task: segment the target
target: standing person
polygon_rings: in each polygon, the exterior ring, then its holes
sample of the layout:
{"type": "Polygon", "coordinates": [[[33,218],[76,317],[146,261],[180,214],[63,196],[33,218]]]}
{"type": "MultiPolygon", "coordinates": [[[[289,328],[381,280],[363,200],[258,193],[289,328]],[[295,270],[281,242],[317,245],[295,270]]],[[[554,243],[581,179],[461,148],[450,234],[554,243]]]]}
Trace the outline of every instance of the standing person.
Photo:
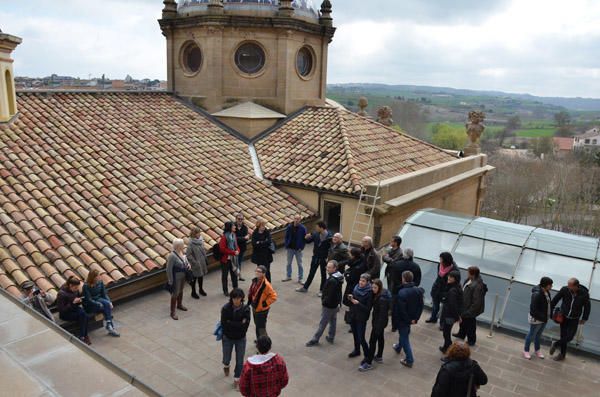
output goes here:
{"type": "Polygon", "coordinates": [[[183,296],[183,291],[186,279],[185,272],[191,268],[184,253],[184,241],[181,239],[174,239],[172,246],[172,250],[167,259],[166,271],[171,295],[170,315],[173,320],[178,320],[178,317],[176,313],[176,308],[182,311],[187,311],[187,308],[183,306],[182,302],[183,296]]]}
{"type": "Polygon", "coordinates": [[[329,249],[328,254],[327,260],[329,261],[333,260],[337,262],[338,267],[338,271],[343,274],[345,270],[345,266],[350,262],[350,254],[347,246],[343,242],[343,235],[340,233],[335,233],[332,238],[332,242],[329,249]]]}
{"type": "Polygon", "coordinates": [[[236,227],[234,223],[229,221],[224,224],[223,234],[220,239],[219,244],[219,250],[221,254],[220,265],[221,263],[221,277],[223,293],[225,296],[229,296],[228,289],[228,273],[230,276],[233,289],[238,287],[237,268],[237,258],[240,251],[237,244],[236,227]]]}
{"type": "Polygon", "coordinates": [[[475,397],[479,387],[487,384],[488,380],[487,376],[476,361],[470,359],[470,351],[469,346],[461,342],[455,342],[449,347],[447,359],[441,367],[437,375],[435,383],[432,390],[431,397],[463,397],[468,396],[475,397]],[[471,384],[471,390],[468,389],[471,384]]]}
{"type": "Polygon", "coordinates": [[[205,247],[204,246],[204,241],[199,227],[195,227],[191,230],[190,239],[186,252],[186,257],[190,265],[193,276],[191,283],[191,298],[198,299],[200,298],[196,291],[196,282],[198,285],[198,293],[203,296],[207,295],[203,288],[203,278],[208,272],[208,260],[205,247]]]}
{"type": "Polygon", "coordinates": [[[349,359],[360,355],[360,349],[362,346],[364,355],[367,356],[369,348],[366,339],[366,327],[370,314],[373,298],[371,282],[371,277],[367,272],[360,276],[359,282],[355,287],[352,294],[347,297],[350,303],[350,323],[354,339],[354,350],[348,354],[349,359]]]}
{"type": "Polygon", "coordinates": [[[399,343],[393,345],[394,351],[399,354],[403,349],[406,357],[399,362],[403,365],[410,368],[414,365],[414,358],[409,338],[411,326],[416,324],[420,318],[424,307],[424,292],[422,288],[418,288],[414,282],[413,275],[411,271],[405,271],[402,276],[402,283],[395,298],[393,317],[393,321],[399,333],[399,343]]]}
{"type": "Polygon", "coordinates": [[[332,260],[327,263],[326,270],[329,276],[325,284],[321,298],[322,304],[322,308],[321,317],[318,329],[312,339],[306,343],[307,347],[318,345],[319,340],[328,324],[329,324],[329,332],[326,338],[327,342],[333,344],[336,332],[337,316],[342,299],[342,293],[343,275],[338,271],[338,267],[336,261],[332,260]]]}
{"type": "Polygon", "coordinates": [[[531,359],[530,346],[532,338],[534,342],[535,354],[540,360],[545,358],[541,350],[541,345],[540,340],[543,332],[548,321],[552,315],[552,308],[551,291],[553,284],[553,280],[548,277],[542,277],[539,284],[532,289],[530,308],[528,317],[528,321],[530,325],[530,329],[526,337],[523,354],[525,359],[531,359]]]}
{"type": "Polygon", "coordinates": [[[301,219],[301,214],[295,214],[293,218],[293,222],[287,225],[285,232],[285,236],[284,245],[286,249],[287,255],[286,277],[281,281],[286,282],[292,280],[292,262],[295,257],[298,269],[298,283],[302,285],[303,279],[303,267],[302,263],[303,257],[303,252],[306,242],[305,237],[307,233],[306,227],[300,223],[301,219]]]}
{"type": "Polygon", "coordinates": [[[253,310],[253,318],[256,329],[256,336],[257,338],[262,335],[267,335],[266,327],[269,310],[271,306],[277,299],[277,294],[272,287],[266,276],[267,269],[262,265],[256,267],[255,274],[256,277],[252,280],[248,295],[248,301],[253,310]]]}
{"type": "Polygon", "coordinates": [[[54,318],[48,306],[53,303],[52,297],[39,289],[35,285],[32,281],[26,280],[20,285],[21,293],[20,301],[33,309],[45,317],[52,322],[55,322],[54,318]]]}
{"type": "Polygon", "coordinates": [[[88,334],[88,326],[89,318],[85,311],[81,306],[82,302],[81,296],[79,290],[80,280],[71,275],[59,290],[56,301],[60,319],[64,321],[75,321],[79,323],[80,330],[79,333],[79,339],[87,345],[92,345],[88,334]]]}
{"type": "Polygon", "coordinates": [[[240,381],[240,391],[243,397],[276,397],[280,395],[283,388],[287,386],[289,379],[286,364],[283,358],[278,354],[270,352],[272,345],[271,339],[267,336],[260,336],[256,342],[257,354],[248,358],[244,365],[240,381]]]}
{"type": "Polygon", "coordinates": [[[559,292],[552,300],[552,307],[556,307],[558,303],[562,301],[560,308],[565,320],[560,324],[560,340],[553,343],[550,349],[550,355],[553,355],[557,348],[560,347],[560,354],[553,359],[556,361],[561,361],[565,359],[568,343],[574,339],[579,325],[583,325],[589,318],[591,310],[591,304],[588,289],[580,284],[578,279],[572,278],[568,280],[568,285],[562,288],[559,292]]]}
{"type": "Polygon", "coordinates": [[[307,243],[314,243],[313,254],[309,274],[304,285],[296,289],[296,292],[306,293],[312,282],[318,268],[320,270],[321,278],[319,293],[320,297],[326,280],[326,270],[325,270],[328,253],[332,238],[331,234],[327,229],[326,223],[321,221],[317,223],[315,232],[306,235],[305,238],[307,243]]]}
{"type": "Polygon", "coordinates": [[[403,259],[403,253],[401,248],[402,238],[398,236],[394,236],[391,240],[389,246],[386,250],[387,252],[382,256],[382,260],[386,265],[385,276],[387,280],[390,291],[393,290],[392,280],[390,274],[390,265],[395,261],[403,259]]]}
{"type": "Polygon", "coordinates": [[[402,259],[395,260],[389,264],[387,268],[391,285],[391,290],[393,297],[398,291],[403,283],[402,276],[404,272],[409,271],[413,274],[413,282],[416,286],[420,286],[421,276],[421,271],[420,267],[413,259],[414,253],[411,248],[407,248],[403,253],[402,259]]]}
{"type": "Polygon", "coordinates": [[[223,328],[223,333],[222,342],[224,373],[226,377],[229,376],[231,358],[234,347],[236,352],[234,375],[234,387],[237,389],[239,385],[239,381],[244,363],[244,358],[246,347],[246,335],[250,322],[250,310],[249,306],[244,304],[244,292],[238,288],[231,290],[229,302],[222,307],[220,321],[223,328]]]}
{"type": "Polygon", "coordinates": [[[373,246],[373,242],[371,236],[364,236],[361,242],[361,246],[367,267],[367,271],[370,275],[372,279],[378,279],[380,275],[381,267],[381,261],[379,256],[373,246]]]}
{"type": "Polygon", "coordinates": [[[236,216],[236,221],[235,225],[236,240],[239,250],[239,254],[237,257],[237,263],[239,278],[238,276],[239,281],[245,281],[241,274],[242,268],[242,264],[247,247],[247,243],[250,238],[248,227],[244,223],[244,216],[242,212],[239,212],[236,216]]]}
{"type": "Polygon", "coordinates": [[[463,304],[463,294],[460,285],[460,272],[457,270],[449,272],[447,279],[448,288],[443,301],[442,315],[441,316],[443,332],[444,342],[443,346],[440,346],[440,351],[445,354],[448,348],[452,343],[451,335],[452,327],[458,321],[460,323],[463,304]]]}
{"type": "Polygon", "coordinates": [[[383,288],[383,284],[381,280],[375,279],[372,284],[373,303],[372,318],[372,328],[369,343],[369,348],[368,353],[359,368],[361,372],[367,371],[373,368],[372,363],[374,359],[378,363],[383,363],[384,338],[384,331],[388,324],[388,320],[391,300],[391,295],[388,290],[383,288]]]}
{"type": "Polygon", "coordinates": [[[464,340],[466,336],[469,347],[476,345],[476,337],[477,317],[485,311],[485,296],[487,291],[487,287],[480,275],[480,269],[475,266],[470,266],[467,271],[468,277],[463,286],[463,310],[461,314],[460,331],[452,336],[464,340]]]}
{"type": "MultiPolygon", "coordinates": [[[[367,270],[361,248],[353,247],[350,251],[351,258],[348,267],[343,274],[346,281],[346,286],[343,295],[342,303],[349,307],[353,304],[349,301],[349,297],[357,284],[358,285],[361,275],[367,271],[367,270]]],[[[344,318],[349,325],[349,312],[347,312],[344,318]]]]}
{"type": "Polygon", "coordinates": [[[88,274],[86,282],[83,286],[83,306],[86,313],[94,315],[97,313],[103,313],[106,329],[109,335],[116,337],[120,337],[119,333],[115,330],[112,313],[113,305],[107,294],[103,281],[99,279],[99,274],[98,270],[91,270],[88,274]]]}
{"type": "Polygon", "coordinates": [[[436,323],[439,314],[440,304],[445,296],[447,285],[448,274],[453,271],[458,271],[458,269],[454,262],[452,255],[448,252],[444,252],[440,254],[440,262],[438,268],[438,274],[431,288],[432,306],[431,316],[425,323],[436,323]]]}
{"type": "Polygon", "coordinates": [[[252,245],[253,249],[251,261],[258,266],[264,266],[266,269],[266,277],[269,282],[271,282],[271,276],[270,267],[273,260],[273,254],[271,250],[272,240],[270,232],[266,227],[266,221],[259,217],[256,222],[255,228],[252,234],[252,245]]]}

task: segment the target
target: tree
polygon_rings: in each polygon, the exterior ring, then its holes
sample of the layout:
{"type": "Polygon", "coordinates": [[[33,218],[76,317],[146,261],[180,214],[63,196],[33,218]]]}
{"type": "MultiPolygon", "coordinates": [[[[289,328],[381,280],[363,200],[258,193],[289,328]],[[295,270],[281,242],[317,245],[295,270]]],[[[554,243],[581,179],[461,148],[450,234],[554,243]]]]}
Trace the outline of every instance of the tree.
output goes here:
{"type": "Polygon", "coordinates": [[[531,146],[533,153],[541,159],[542,155],[547,156],[553,154],[554,150],[554,145],[552,137],[542,137],[531,140],[531,146]]]}
{"type": "Polygon", "coordinates": [[[511,132],[516,130],[520,128],[521,126],[521,121],[520,116],[516,115],[511,117],[507,120],[506,130],[510,131],[511,132]]]}
{"type": "Polygon", "coordinates": [[[565,111],[561,111],[561,112],[555,114],[554,117],[557,126],[560,128],[571,124],[571,117],[569,113],[565,111]]]}
{"type": "Polygon", "coordinates": [[[426,139],[427,137],[426,124],[429,113],[428,109],[414,102],[394,100],[391,105],[395,122],[405,131],[411,135],[421,139],[426,139]]]}
{"type": "Polygon", "coordinates": [[[432,140],[433,144],[442,148],[450,150],[462,150],[465,146],[467,142],[467,137],[466,133],[463,129],[451,126],[447,124],[439,124],[434,125],[432,129],[433,135],[432,140]]]}

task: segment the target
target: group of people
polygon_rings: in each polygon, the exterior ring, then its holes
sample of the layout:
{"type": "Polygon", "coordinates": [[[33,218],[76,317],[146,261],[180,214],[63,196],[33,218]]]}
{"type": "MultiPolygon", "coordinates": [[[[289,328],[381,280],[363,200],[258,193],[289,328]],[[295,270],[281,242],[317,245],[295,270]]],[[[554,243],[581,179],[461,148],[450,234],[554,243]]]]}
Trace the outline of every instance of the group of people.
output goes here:
{"type": "MultiPolygon", "coordinates": [[[[113,305],[107,293],[103,282],[100,278],[98,270],[89,270],[85,283],[82,288],[80,279],[73,276],[69,277],[59,291],[55,302],[60,319],[67,322],[76,322],[79,327],[78,337],[84,344],[91,345],[91,341],[88,332],[88,326],[91,319],[99,313],[103,314],[103,320],[107,331],[110,336],[116,337],[120,336],[115,327],[112,313],[113,305]]],[[[53,302],[51,296],[36,288],[33,282],[25,281],[21,286],[21,301],[31,307],[49,320],[54,322],[54,317],[48,308],[53,302]]]]}

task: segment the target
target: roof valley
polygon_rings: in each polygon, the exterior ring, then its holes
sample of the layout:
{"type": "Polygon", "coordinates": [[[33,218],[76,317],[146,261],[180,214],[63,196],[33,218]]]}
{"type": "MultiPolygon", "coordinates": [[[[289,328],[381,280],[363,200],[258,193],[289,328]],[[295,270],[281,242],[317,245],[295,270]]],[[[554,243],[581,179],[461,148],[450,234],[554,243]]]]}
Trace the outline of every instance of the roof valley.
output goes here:
{"type": "Polygon", "coordinates": [[[356,167],[352,151],[350,140],[346,131],[345,121],[342,114],[343,110],[335,109],[339,122],[339,131],[341,135],[344,148],[345,155],[347,160],[347,164],[348,170],[352,184],[352,188],[355,193],[362,191],[364,187],[361,184],[361,179],[356,167]]]}

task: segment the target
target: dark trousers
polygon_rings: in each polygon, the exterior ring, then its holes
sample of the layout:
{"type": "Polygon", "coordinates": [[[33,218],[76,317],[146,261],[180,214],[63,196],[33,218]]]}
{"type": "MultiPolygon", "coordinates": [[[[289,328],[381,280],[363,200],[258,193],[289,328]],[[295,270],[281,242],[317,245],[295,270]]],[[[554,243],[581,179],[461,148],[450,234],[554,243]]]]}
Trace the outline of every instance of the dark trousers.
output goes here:
{"type": "Polygon", "coordinates": [[[468,344],[473,345],[476,343],[476,328],[477,324],[476,322],[476,318],[463,318],[460,326],[458,334],[461,339],[467,338],[468,344]]]}
{"type": "Polygon", "coordinates": [[[365,360],[368,364],[372,364],[373,358],[376,357],[382,357],[384,348],[384,330],[377,330],[373,329],[370,336],[369,345],[369,349],[368,354],[365,360]],[[377,350],[377,354],[375,355],[376,350],[377,350]]]}
{"type": "Polygon", "coordinates": [[[266,336],[268,335],[266,329],[268,313],[269,312],[268,310],[260,312],[257,312],[253,310],[253,319],[255,324],[256,332],[256,338],[258,339],[259,336],[266,336]]]}
{"type": "Polygon", "coordinates": [[[231,277],[232,287],[237,289],[238,285],[238,280],[236,272],[233,269],[232,263],[229,259],[226,264],[221,264],[222,276],[222,285],[224,294],[229,294],[228,287],[228,272],[231,277]]]}
{"type": "Polygon", "coordinates": [[[354,351],[360,353],[360,349],[362,345],[362,347],[364,356],[367,357],[369,353],[369,346],[366,340],[366,322],[358,322],[353,320],[350,325],[352,330],[354,341],[354,351]]]}
{"type": "Polygon", "coordinates": [[[440,309],[440,306],[441,302],[439,298],[432,298],[432,309],[430,319],[433,320],[437,320],[440,309]]]}
{"type": "Polygon", "coordinates": [[[326,280],[326,258],[319,258],[313,255],[311,262],[309,274],[304,284],[304,288],[308,290],[313,280],[316,273],[317,269],[320,269],[321,278],[320,287],[320,291],[322,291],[326,280]]]}
{"type": "Polygon", "coordinates": [[[88,324],[89,318],[85,311],[81,307],[77,307],[67,312],[64,312],[59,314],[60,319],[67,321],[78,322],[80,327],[79,337],[86,337],[88,334],[88,324]]]}
{"type": "Polygon", "coordinates": [[[579,323],[579,319],[571,319],[565,318],[564,322],[560,326],[560,340],[554,342],[555,346],[560,347],[561,355],[566,355],[568,343],[573,340],[576,335],[579,323]]]}
{"type": "Polygon", "coordinates": [[[242,267],[242,263],[244,259],[245,251],[246,253],[247,248],[245,245],[244,247],[240,247],[240,251],[237,258],[238,266],[240,272],[241,274],[242,267]]]}
{"type": "Polygon", "coordinates": [[[442,328],[444,340],[443,348],[444,352],[451,346],[452,342],[451,335],[452,329],[454,324],[453,319],[449,318],[450,319],[442,319],[442,328]]]}

